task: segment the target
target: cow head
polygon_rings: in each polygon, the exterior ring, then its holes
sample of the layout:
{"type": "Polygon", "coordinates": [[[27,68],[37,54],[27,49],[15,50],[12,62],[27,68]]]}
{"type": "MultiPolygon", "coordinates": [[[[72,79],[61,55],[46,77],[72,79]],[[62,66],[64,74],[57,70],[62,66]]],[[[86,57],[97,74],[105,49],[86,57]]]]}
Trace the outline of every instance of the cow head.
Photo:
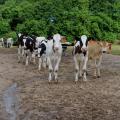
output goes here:
{"type": "Polygon", "coordinates": [[[100,44],[102,48],[102,52],[105,53],[111,53],[111,48],[112,44],[105,41],[103,42],[99,42],[99,44],[100,44]]]}
{"type": "Polygon", "coordinates": [[[81,50],[83,53],[87,51],[87,47],[88,43],[87,36],[86,35],[82,35],[81,38],[80,42],[81,48],[81,50]]]}
{"type": "Polygon", "coordinates": [[[74,54],[79,53],[83,53],[85,56],[87,51],[88,46],[87,48],[88,44],[88,40],[86,35],[82,35],[81,38],[81,39],[77,37],[75,37],[76,43],[75,44],[75,48],[73,53],[76,53],[74,54]]]}
{"type": "Polygon", "coordinates": [[[20,33],[18,33],[18,37],[20,38],[22,34],[20,33]]]}
{"type": "Polygon", "coordinates": [[[47,46],[46,41],[42,41],[38,48],[38,57],[40,57],[44,54],[46,53],[46,48],[47,46]]]}

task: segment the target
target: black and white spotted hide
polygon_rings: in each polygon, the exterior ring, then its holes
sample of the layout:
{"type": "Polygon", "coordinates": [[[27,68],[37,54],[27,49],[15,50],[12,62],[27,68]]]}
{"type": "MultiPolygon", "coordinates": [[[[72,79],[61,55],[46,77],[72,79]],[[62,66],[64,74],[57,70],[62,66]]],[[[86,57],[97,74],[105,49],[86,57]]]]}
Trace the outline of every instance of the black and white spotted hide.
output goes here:
{"type": "Polygon", "coordinates": [[[28,65],[28,61],[30,57],[30,61],[32,57],[33,59],[34,64],[35,62],[35,51],[34,53],[35,47],[35,40],[30,37],[25,37],[27,38],[23,39],[24,45],[24,49],[26,57],[26,65],[28,65]]]}
{"type": "Polygon", "coordinates": [[[40,42],[42,43],[39,44],[38,50],[38,54],[39,62],[38,70],[41,70],[42,65],[45,69],[46,68],[47,62],[46,50],[47,46],[47,41],[44,40],[40,42]]]}
{"type": "Polygon", "coordinates": [[[83,75],[83,80],[87,81],[85,80],[87,80],[86,75],[87,64],[88,58],[88,40],[86,35],[82,35],[80,39],[78,40],[77,38],[77,41],[73,49],[73,56],[75,64],[75,81],[77,82],[79,77],[82,77],[82,73],[83,75]]]}
{"type": "Polygon", "coordinates": [[[18,34],[17,35],[18,41],[17,39],[18,47],[18,62],[20,62],[22,58],[23,61],[24,53],[24,43],[23,39],[26,39],[26,35],[20,33],[18,34]]]}

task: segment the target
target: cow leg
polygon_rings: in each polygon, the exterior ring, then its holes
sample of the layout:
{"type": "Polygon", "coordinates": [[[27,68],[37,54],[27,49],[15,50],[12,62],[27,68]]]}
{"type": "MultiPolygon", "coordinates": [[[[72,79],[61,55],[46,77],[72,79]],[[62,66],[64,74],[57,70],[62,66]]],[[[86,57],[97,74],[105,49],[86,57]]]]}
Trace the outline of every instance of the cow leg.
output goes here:
{"type": "Polygon", "coordinates": [[[43,67],[46,68],[46,59],[43,59],[43,67]]]}
{"type": "Polygon", "coordinates": [[[38,70],[42,70],[41,69],[42,60],[40,56],[39,59],[39,65],[38,70]]]}
{"type": "Polygon", "coordinates": [[[19,45],[18,50],[18,62],[20,62],[21,54],[21,49],[19,45]]]}
{"type": "Polygon", "coordinates": [[[46,56],[44,55],[43,55],[43,62],[42,60],[43,64],[43,67],[46,68],[46,63],[47,65],[46,61],[47,62],[46,56]]]}
{"type": "Polygon", "coordinates": [[[21,48],[21,52],[22,52],[21,56],[22,60],[22,64],[24,62],[25,52],[24,48],[21,48]]]}
{"type": "Polygon", "coordinates": [[[31,57],[33,58],[33,63],[35,64],[36,63],[35,58],[35,52],[33,52],[31,57]]]}
{"type": "Polygon", "coordinates": [[[88,56],[86,55],[84,59],[83,72],[83,80],[86,81],[87,81],[86,74],[87,64],[88,60],[88,56]]]}
{"type": "Polygon", "coordinates": [[[94,63],[95,61],[94,66],[95,64],[94,71],[94,76],[96,79],[97,75],[97,67],[96,58],[95,60],[94,63]]]}
{"type": "Polygon", "coordinates": [[[25,65],[28,66],[28,62],[29,58],[28,51],[26,50],[25,49],[26,59],[25,65]]]}
{"type": "Polygon", "coordinates": [[[79,81],[78,80],[79,72],[79,67],[78,62],[75,55],[74,56],[75,68],[75,82],[79,81]]]}
{"type": "Polygon", "coordinates": [[[61,57],[58,57],[57,62],[55,66],[54,73],[55,80],[58,81],[57,79],[58,77],[58,70],[61,59],[61,57]]]}
{"type": "Polygon", "coordinates": [[[53,68],[52,65],[51,60],[48,56],[48,63],[49,67],[48,65],[49,69],[49,78],[48,79],[50,83],[52,79],[52,77],[53,68]]]}
{"type": "Polygon", "coordinates": [[[48,67],[49,63],[48,62],[48,58],[46,56],[46,67],[48,67]]]}
{"type": "Polygon", "coordinates": [[[31,64],[32,62],[32,57],[33,59],[32,55],[33,56],[32,54],[34,53],[29,52],[29,60],[31,64]]]}
{"type": "Polygon", "coordinates": [[[81,79],[82,75],[82,64],[80,60],[79,67],[79,76],[81,79]]]}
{"type": "Polygon", "coordinates": [[[28,60],[29,58],[27,54],[26,59],[26,66],[28,66],[28,60]]]}
{"type": "Polygon", "coordinates": [[[98,74],[97,78],[98,77],[102,76],[100,74],[100,68],[102,60],[102,56],[100,56],[98,63],[97,70],[98,74]]]}

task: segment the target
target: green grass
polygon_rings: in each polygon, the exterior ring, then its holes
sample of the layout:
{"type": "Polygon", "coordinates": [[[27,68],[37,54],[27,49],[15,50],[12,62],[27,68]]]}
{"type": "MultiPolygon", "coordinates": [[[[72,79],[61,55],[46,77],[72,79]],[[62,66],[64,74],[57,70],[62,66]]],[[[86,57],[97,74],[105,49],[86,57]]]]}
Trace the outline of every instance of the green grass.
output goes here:
{"type": "Polygon", "coordinates": [[[114,45],[113,43],[112,48],[112,54],[115,55],[120,55],[120,45],[114,45]]]}

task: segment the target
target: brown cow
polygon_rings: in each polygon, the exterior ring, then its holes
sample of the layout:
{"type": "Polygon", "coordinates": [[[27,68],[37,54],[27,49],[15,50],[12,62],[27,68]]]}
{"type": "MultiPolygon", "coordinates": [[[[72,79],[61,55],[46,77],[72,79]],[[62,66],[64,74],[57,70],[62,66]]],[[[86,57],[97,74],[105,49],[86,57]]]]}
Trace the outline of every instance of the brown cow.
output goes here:
{"type": "Polygon", "coordinates": [[[89,59],[94,60],[94,64],[95,68],[94,75],[96,77],[100,77],[100,69],[102,58],[102,54],[105,53],[110,53],[111,51],[111,44],[110,44],[107,42],[103,42],[90,40],[88,44],[88,60],[91,60],[89,59]]]}

